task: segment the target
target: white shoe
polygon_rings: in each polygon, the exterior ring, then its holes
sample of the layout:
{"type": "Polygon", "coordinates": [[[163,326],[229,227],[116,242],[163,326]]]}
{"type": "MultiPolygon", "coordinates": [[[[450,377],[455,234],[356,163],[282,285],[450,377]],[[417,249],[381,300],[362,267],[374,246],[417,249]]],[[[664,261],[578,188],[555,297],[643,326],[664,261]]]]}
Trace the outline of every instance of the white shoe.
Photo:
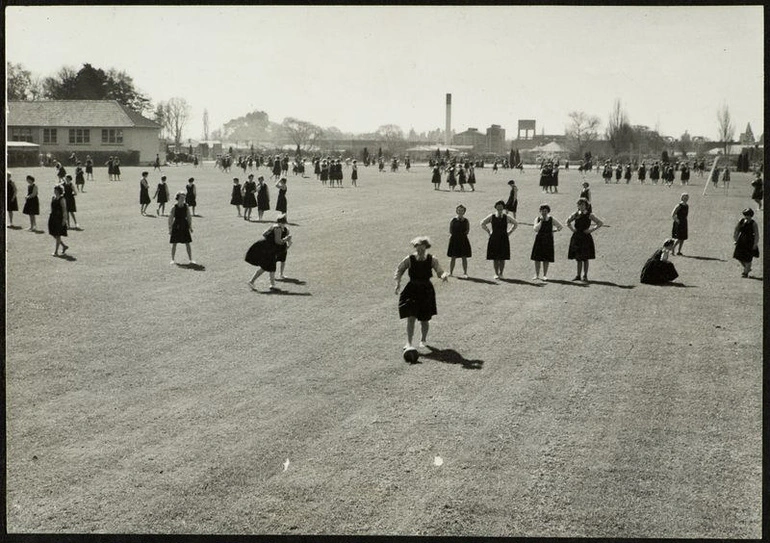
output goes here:
{"type": "Polygon", "coordinates": [[[413,349],[412,345],[408,343],[404,345],[403,350],[406,350],[413,349]]]}
{"type": "Polygon", "coordinates": [[[500,277],[498,275],[494,275],[493,279],[494,278],[496,280],[498,280],[500,277]]]}
{"type": "Polygon", "coordinates": [[[170,263],[170,265],[174,265],[176,264],[175,260],[172,260],[170,263]]]}
{"type": "Polygon", "coordinates": [[[540,280],[540,277],[538,276],[536,276],[532,278],[532,281],[536,281],[540,280]]]}
{"type": "Polygon", "coordinates": [[[543,276],[542,279],[543,282],[547,282],[548,280],[549,279],[545,276],[543,276]]]}
{"type": "Polygon", "coordinates": [[[419,347],[422,348],[426,348],[427,345],[426,344],[424,341],[420,341],[419,343],[419,347]]]}
{"type": "Polygon", "coordinates": [[[470,277],[466,274],[464,274],[460,277],[463,279],[467,279],[470,277]]]}

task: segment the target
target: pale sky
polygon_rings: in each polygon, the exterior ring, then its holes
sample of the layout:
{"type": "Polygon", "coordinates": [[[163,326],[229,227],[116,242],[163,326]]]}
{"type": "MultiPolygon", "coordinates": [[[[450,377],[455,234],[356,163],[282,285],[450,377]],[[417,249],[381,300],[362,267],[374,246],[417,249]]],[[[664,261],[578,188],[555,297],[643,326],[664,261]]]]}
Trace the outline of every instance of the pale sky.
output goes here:
{"type": "Polygon", "coordinates": [[[452,127],[457,133],[474,126],[483,132],[491,123],[502,125],[508,139],[515,138],[518,119],[536,119],[538,133],[563,134],[571,110],[597,115],[605,126],[614,101],[619,98],[632,124],[646,125],[674,138],[688,130],[690,135],[718,139],[716,112],[724,103],[729,107],[738,137],[749,121],[757,139],[763,131],[764,17],[762,6],[590,7],[564,6],[394,6],[64,6],[46,7],[6,6],[6,61],[22,64],[36,76],[53,76],[63,65],[78,69],[84,63],[127,71],[137,88],[156,102],[177,96],[185,98],[193,108],[184,137],[202,138],[204,109],[208,109],[210,130],[254,110],[264,110],[275,123],[288,116],[349,132],[373,132],[382,124],[397,124],[407,133],[411,127],[420,132],[445,127],[445,93],[453,93],[452,127]]]}

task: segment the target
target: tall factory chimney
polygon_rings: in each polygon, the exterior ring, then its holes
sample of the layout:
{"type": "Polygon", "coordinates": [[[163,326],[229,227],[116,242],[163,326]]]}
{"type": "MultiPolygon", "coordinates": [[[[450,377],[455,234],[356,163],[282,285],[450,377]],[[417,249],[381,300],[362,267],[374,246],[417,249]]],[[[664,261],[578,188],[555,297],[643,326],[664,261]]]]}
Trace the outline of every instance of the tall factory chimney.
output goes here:
{"type": "Polygon", "coordinates": [[[446,116],[445,139],[445,145],[451,145],[451,93],[446,93],[446,116]]]}

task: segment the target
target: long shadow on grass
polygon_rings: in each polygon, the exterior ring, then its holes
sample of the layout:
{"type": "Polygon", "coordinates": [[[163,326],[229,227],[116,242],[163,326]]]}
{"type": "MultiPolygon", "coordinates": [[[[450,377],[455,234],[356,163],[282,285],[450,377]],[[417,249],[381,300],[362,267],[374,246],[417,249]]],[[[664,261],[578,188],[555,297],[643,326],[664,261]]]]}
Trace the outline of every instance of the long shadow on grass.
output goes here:
{"type": "Polygon", "coordinates": [[[497,282],[480,278],[472,277],[465,278],[467,279],[458,278],[459,280],[477,283],[488,284],[496,285],[498,283],[497,282]]]}
{"type": "Polygon", "coordinates": [[[763,277],[749,276],[748,278],[750,279],[762,281],[763,279],[763,277]]]}
{"type": "Polygon", "coordinates": [[[275,280],[277,281],[287,283],[289,283],[299,285],[305,285],[307,281],[303,281],[299,279],[285,277],[287,278],[277,279],[275,280]]]}
{"type": "Polygon", "coordinates": [[[566,285],[581,287],[586,287],[589,286],[585,283],[578,281],[572,281],[552,279],[549,279],[547,283],[550,283],[566,285]]]}
{"type": "Polygon", "coordinates": [[[422,353],[420,357],[434,360],[449,364],[459,364],[465,369],[481,369],[485,361],[479,360],[469,360],[453,349],[438,349],[430,346],[426,346],[430,352],[426,354],[422,353]]]}
{"type": "Polygon", "coordinates": [[[295,292],[282,289],[272,289],[264,291],[258,290],[254,290],[254,292],[261,294],[277,295],[290,296],[312,296],[312,294],[308,292],[295,292]]]}
{"type": "Polygon", "coordinates": [[[177,264],[178,267],[192,270],[197,271],[205,271],[206,267],[204,265],[191,263],[183,264],[179,263],[181,264],[177,264]]]}
{"type": "Polygon", "coordinates": [[[70,261],[71,262],[76,261],[78,260],[74,257],[70,255],[66,254],[60,254],[62,255],[57,255],[58,258],[64,260],[70,261]]]}
{"type": "Polygon", "coordinates": [[[150,218],[155,219],[159,217],[155,216],[152,215],[147,214],[143,216],[146,218],[150,218]]]}
{"type": "Polygon", "coordinates": [[[687,255],[681,254],[683,255],[676,255],[684,258],[688,258],[696,260],[716,261],[721,262],[727,262],[727,260],[719,258],[714,257],[696,256],[691,255],[687,255]]]}
{"type": "Polygon", "coordinates": [[[22,226],[16,225],[11,225],[7,226],[8,229],[17,230],[22,230],[23,228],[22,226]]]}
{"type": "Polygon", "coordinates": [[[499,280],[506,283],[526,285],[531,286],[538,287],[542,287],[543,285],[544,284],[531,282],[528,281],[515,279],[505,278],[500,278],[499,280]]]}
{"type": "Polygon", "coordinates": [[[588,281],[588,284],[591,284],[607,286],[611,286],[623,289],[631,289],[635,288],[635,285],[621,285],[613,282],[605,281],[597,281],[592,279],[588,281]]]}

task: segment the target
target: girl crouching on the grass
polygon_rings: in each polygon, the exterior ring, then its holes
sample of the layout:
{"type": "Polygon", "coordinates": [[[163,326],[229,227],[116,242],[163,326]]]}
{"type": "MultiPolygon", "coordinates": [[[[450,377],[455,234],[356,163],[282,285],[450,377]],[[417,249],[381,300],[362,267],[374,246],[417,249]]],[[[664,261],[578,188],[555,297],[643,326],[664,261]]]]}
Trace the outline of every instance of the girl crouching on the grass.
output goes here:
{"type": "Polygon", "coordinates": [[[646,262],[641,271],[640,278],[641,283],[658,285],[672,281],[678,277],[678,273],[673,265],[668,259],[673,250],[676,239],[669,238],[664,241],[663,246],[654,253],[646,262]]]}
{"type": "Polygon", "coordinates": [[[259,268],[253,275],[248,284],[252,290],[257,290],[253,282],[265,272],[269,273],[270,290],[276,290],[275,281],[275,275],[277,258],[280,246],[290,246],[291,242],[291,236],[286,228],[286,235],[284,235],[285,224],[287,220],[285,215],[281,215],[272,226],[263,232],[262,237],[249,248],[245,256],[245,261],[259,268]]]}
{"type": "Polygon", "coordinates": [[[427,251],[431,246],[429,238],[421,236],[410,241],[415,251],[400,262],[394,274],[395,284],[395,293],[399,295],[401,277],[408,269],[409,275],[409,282],[400,293],[398,306],[400,319],[407,318],[407,342],[403,350],[412,349],[415,321],[419,320],[421,325],[421,334],[420,347],[425,347],[429,328],[429,322],[432,316],[437,314],[435,291],[430,279],[434,270],[442,281],[446,281],[448,276],[443,270],[438,262],[427,251]]]}

